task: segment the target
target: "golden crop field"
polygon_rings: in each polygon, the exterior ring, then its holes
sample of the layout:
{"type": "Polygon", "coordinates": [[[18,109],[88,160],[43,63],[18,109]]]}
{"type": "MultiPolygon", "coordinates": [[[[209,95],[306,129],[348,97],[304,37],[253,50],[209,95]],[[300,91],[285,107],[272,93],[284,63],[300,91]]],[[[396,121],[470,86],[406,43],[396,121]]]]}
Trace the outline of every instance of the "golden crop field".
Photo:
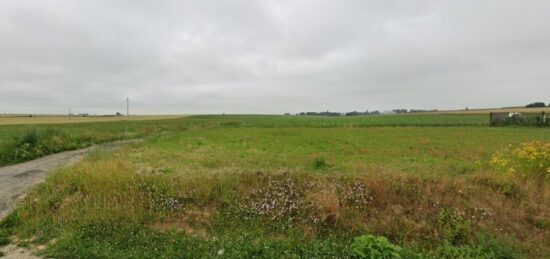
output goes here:
{"type": "Polygon", "coordinates": [[[508,107],[504,108],[486,108],[482,109],[456,110],[438,111],[432,113],[439,114],[488,114],[492,112],[510,112],[533,113],[539,113],[541,112],[550,113],[550,107],[538,107],[534,108],[516,107],[508,107]]]}
{"type": "Polygon", "coordinates": [[[134,121],[139,120],[147,120],[170,119],[185,117],[182,115],[132,115],[128,117],[124,116],[89,116],[85,117],[79,116],[74,116],[70,117],[66,115],[38,115],[34,116],[22,115],[0,115],[0,125],[34,124],[53,124],[70,123],[93,122],[113,121],[130,120],[134,121]]]}

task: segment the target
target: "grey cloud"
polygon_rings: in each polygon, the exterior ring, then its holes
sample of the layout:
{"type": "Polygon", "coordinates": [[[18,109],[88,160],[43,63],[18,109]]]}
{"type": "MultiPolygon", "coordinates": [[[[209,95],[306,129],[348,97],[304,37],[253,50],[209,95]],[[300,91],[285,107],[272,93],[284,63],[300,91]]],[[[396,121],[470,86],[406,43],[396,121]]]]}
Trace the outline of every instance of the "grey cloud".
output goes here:
{"type": "Polygon", "coordinates": [[[65,112],[70,105],[76,112],[113,113],[124,109],[123,99],[128,95],[133,101],[133,111],[141,113],[275,113],[330,109],[339,111],[372,109],[411,108],[434,108],[443,109],[518,105],[537,100],[550,102],[548,87],[550,58],[550,3],[532,0],[524,1],[361,1],[295,0],[232,1],[131,1],[5,0],[0,2],[0,110],[27,112],[65,112]]]}

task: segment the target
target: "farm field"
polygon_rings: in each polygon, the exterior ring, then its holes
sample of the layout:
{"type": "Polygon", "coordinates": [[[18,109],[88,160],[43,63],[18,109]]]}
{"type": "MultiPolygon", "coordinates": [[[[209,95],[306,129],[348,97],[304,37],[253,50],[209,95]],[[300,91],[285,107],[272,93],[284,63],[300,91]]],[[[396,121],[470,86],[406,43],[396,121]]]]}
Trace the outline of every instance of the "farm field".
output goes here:
{"type": "Polygon", "coordinates": [[[329,118],[325,117],[232,115],[233,116],[195,116],[188,118],[179,117],[170,119],[142,120],[138,119],[101,122],[75,123],[33,124],[0,125],[0,166],[30,160],[41,156],[68,150],[77,149],[104,142],[149,136],[153,134],[178,130],[185,128],[235,127],[352,127],[434,125],[444,126],[463,125],[482,125],[487,124],[487,115],[440,115],[436,116],[424,115],[407,115],[329,118]]]}
{"type": "Polygon", "coordinates": [[[550,107],[534,107],[530,108],[522,107],[511,107],[507,108],[494,108],[480,109],[458,110],[453,110],[433,112],[430,112],[430,114],[487,114],[491,112],[496,112],[494,113],[503,112],[509,112],[532,113],[542,113],[540,112],[550,113],[550,107]]]}
{"type": "Polygon", "coordinates": [[[169,119],[180,118],[184,116],[178,115],[133,115],[128,117],[124,116],[89,116],[85,117],[79,116],[73,116],[69,118],[67,115],[62,116],[58,115],[42,115],[29,117],[28,115],[0,115],[0,125],[31,124],[49,124],[72,123],[93,122],[114,121],[129,120],[133,121],[138,120],[148,120],[169,119]]]}
{"type": "Polygon", "coordinates": [[[0,166],[26,161],[46,155],[74,149],[83,148],[95,144],[112,141],[137,138],[174,130],[182,129],[181,118],[179,119],[145,120],[76,123],[58,124],[44,124],[0,125],[0,166]]]}
{"type": "MultiPolygon", "coordinates": [[[[29,151],[40,145],[50,148],[52,152],[81,147],[57,145],[72,141],[83,146],[119,139],[146,137],[143,142],[125,145],[112,152],[97,152],[78,164],[53,172],[47,180],[30,191],[18,208],[0,223],[0,244],[16,239],[20,246],[36,249],[42,255],[55,258],[80,257],[134,258],[215,257],[241,258],[354,257],[367,245],[375,243],[385,248],[395,258],[542,258],[550,256],[550,186],[546,176],[526,177],[508,171],[516,165],[505,164],[507,151],[523,147],[550,161],[550,149],[542,143],[550,143],[550,130],[546,128],[524,127],[487,127],[488,115],[415,115],[344,117],[268,116],[252,115],[196,116],[165,120],[22,126],[0,126],[0,154],[12,154],[23,146],[29,151]]],[[[550,168],[547,160],[541,160],[541,165],[550,168]]]]}

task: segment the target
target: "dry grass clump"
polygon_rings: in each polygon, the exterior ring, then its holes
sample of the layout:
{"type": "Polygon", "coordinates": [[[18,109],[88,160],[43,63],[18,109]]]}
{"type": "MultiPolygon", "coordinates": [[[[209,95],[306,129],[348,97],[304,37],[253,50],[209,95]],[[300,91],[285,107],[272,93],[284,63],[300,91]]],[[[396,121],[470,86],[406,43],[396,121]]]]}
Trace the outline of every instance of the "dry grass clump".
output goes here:
{"type": "Polygon", "coordinates": [[[326,189],[316,192],[312,192],[308,193],[305,199],[305,203],[308,204],[308,215],[310,219],[313,224],[322,224],[326,226],[335,226],[339,224],[341,210],[341,206],[338,192],[337,187],[333,184],[329,184],[326,189]]]}
{"type": "Polygon", "coordinates": [[[259,218],[263,224],[280,223],[283,217],[283,222],[309,229],[314,229],[320,233],[327,229],[342,230],[352,233],[366,230],[404,242],[423,242],[427,244],[445,241],[457,245],[465,244],[475,239],[481,231],[497,236],[515,236],[528,249],[548,243],[550,233],[546,223],[550,217],[550,190],[547,185],[515,178],[503,179],[496,175],[486,173],[462,178],[450,177],[424,178],[407,175],[366,175],[341,177],[321,175],[292,175],[266,176],[273,182],[254,190],[254,194],[244,198],[256,202],[255,192],[266,193],[262,199],[264,206],[257,203],[241,203],[243,210],[248,212],[247,218],[259,218]],[[293,184],[279,186],[275,192],[270,194],[270,184],[287,181],[293,184]],[[268,197],[281,197],[292,202],[279,202],[278,198],[271,199],[268,197]],[[273,211],[287,212],[274,216],[273,211]],[[293,193],[293,196],[284,196],[285,193],[293,193]],[[248,210],[250,206],[257,206],[252,210],[248,210]]]}

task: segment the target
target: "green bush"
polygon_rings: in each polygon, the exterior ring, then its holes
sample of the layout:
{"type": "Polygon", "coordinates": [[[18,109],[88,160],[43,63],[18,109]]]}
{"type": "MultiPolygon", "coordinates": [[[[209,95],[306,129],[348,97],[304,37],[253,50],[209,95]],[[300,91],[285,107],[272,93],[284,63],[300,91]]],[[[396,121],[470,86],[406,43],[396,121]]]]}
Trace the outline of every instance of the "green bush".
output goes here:
{"type": "Polygon", "coordinates": [[[461,213],[451,208],[443,208],[437,216],[437,222],[439,230],[443,238],[443,242],[453,245],[459,245],[467,243],[470,231],[470,226],[469,222],[462,217],[461,213]]]}
{"type": "Polygon", "coordinates": [[[10,242],[10,237],[12,233],[14,228],[18,225],[20,221],[20,217],[17,211],[14,211],[6,217],[1,221],[0,222],[0,247],[3,246],[8,245],[11,241],[10,242]]]}
{"type": "Polygon", "coordinates": [[[0,247],[10,244],[9,233],[8,231],[4,229],[0,229],[0,247]]]}
{"type": "Polygon", "coordinates": [[[359,258],[379,258],[390,259],[388,258],[397,259],[402,258],[401,254],[402,248],[397,245],[393,244],[386,238],[382,236],[367,235],[363,235],[358,237],[355,237],[353,242],[350,246],[350,251],[352,256],[359,258]]]}
{"type": "Polygon", "coordinates": [[[313,161],[313,166],[316,170],[317,169],[323,168],[327,166],[326,161],[321,157],[316,157],[313,161]]]}

